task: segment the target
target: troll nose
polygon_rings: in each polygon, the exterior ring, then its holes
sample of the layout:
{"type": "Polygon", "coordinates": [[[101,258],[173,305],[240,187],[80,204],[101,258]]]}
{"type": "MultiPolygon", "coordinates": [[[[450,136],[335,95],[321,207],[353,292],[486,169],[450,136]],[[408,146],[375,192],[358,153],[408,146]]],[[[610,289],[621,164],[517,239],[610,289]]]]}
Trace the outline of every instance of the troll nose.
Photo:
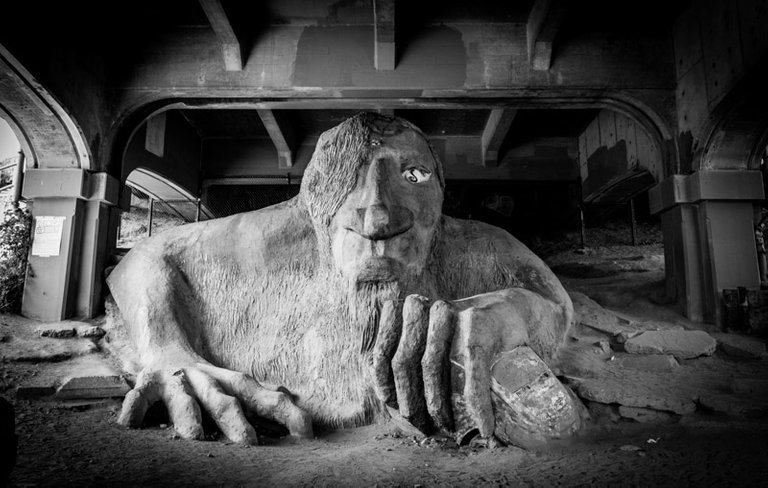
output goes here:
{"type": "Polygon", "coordinates": [[[384,240],[403,233],[410,229],[413,225],[414,221],[414,216],[412,212],[405,207],[398,205],[392,205],[388,206],[380,203],[375,203],[363,208],[358,208],[355,214],[355,218],[347,228],[370,240],[384,240]]]}

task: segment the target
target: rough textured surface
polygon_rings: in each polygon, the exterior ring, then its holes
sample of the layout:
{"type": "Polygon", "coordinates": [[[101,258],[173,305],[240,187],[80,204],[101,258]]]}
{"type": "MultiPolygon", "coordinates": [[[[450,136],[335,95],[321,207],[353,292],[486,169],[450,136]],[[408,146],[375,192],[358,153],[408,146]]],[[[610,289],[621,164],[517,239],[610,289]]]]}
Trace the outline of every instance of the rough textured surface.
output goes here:
{"type": "Polygon", "coordinates": [[[49,338],[41,338],[41,340],[23,339],[15,339],[4,344],[0,352],[0,361],[49,362],[56,362],[97,351],[97,347],[89,340],[85,340],[73,339],[65,341],[49,338]]]}
{"type": "Polygon", "coordinates": [[[599,379],[593,379],[575,380],[572,385],[580,397],[592,401],[609,404],[618,404],[623,406],[647,408],[673,412],[681,415],[692,414],[696,409],[696,405],[692,398],[683,393],[675,391],[655,380],[640,376],[635,378],[634,382],[621,378],[604,377],[599,379]]]}
{"type": "Polygon", "coordinates": [[[78,327],[91,324],[73,321],[57,322],[50,324],[43,324],[39,322],[21,317],[11,316],[3,316],[1,324],[6,340],[0,343],[0,361],[43,362],[51,362],[56,363],[82,357],[90,353],[97,352],[100,348],[91,340],[78,337],[72,337],[64,340],[42,335],[41,332],[47,331],[74,330],[78,327]]]}
{"type": "Polygon", "coordinates": [[[400,412],[426,430],[430,413],[441,426],[447,400],[447,352],[460,355],[468,373],[464,396],[474,421],[484,436],[492,436],[495,422],[491,403],[489,369],[497,354],[528,344],[545,361],[549,361],[562,343],[573,316],[571,300],[551,270],[527,248],[503,230],[477,222],[454,219],[441,215],[444,182],[443,167],[421,132],[406,120],[361,113],[320,136],[297,198],[262,210],[175,228],[144,241],[125,256],[107,280],[141,367],[135,389],[127,396],[120,422],[139,427],[147,405],[162,398],[178,428],[182,424],[188,437],[200,436],[198,401],[231,440],[250,443],[254,438],[243,409],[294,427],[291,432],[309,435],[310,423],[333,428],[365,424],[387,416],[378,393],[395,391],[400,412]],[[376,348],[377,342],[398,338],[379,323],[387,302],[406,303],[397,307],[394,322],[402,322],[402,334],[396,347],[376,348]],[[432,313],[441,300],[451,304],[447,313],[432,313]],[[425,305],[416,311],[408,307],[414,296],[425,305]],[[375,371],[371,384],[371,362],[386,366],[375,371]],[[273,388],[282,384],[291,394],[273,388]]]}
{"type": "Polygon", "coordinates": [[[16,395],[17,399],[28,400],[38,399],[44,397],[50,396],[54,394],[57,390],[52,386],[19,386],[16,390],[16,395]]]}
{"type": "Polygon", "coordinates": [[[60,338],[63,339],[75,337],[78,333],[72,323],[66,322],[60,322],[58,323],[48,324],[38,329],[38,334],[42,337],[60,338]]]}
{"type": "Polygon", "coordinates": [[[591,419],[594,422],[602,425],[619,422],[622,419],[618,412],[618,406],[606,404],[594,401],[586,401],[586,405],[591,419]]]}
{"type": "Polygon", "coordinates": [[[768,416],[768,398],[764,394],[760,395],[733,395],[715,392],[707,392],[698,397],[698,403],[705,409],[735,417],[764,417],[768,416]]]}
{"type": "Polygon", "coordinates": [[[668,371],[676,369],[680,365],[673,355],[660,355],[654,354],[641,356],[629,354],[615,354],[614,360],[619,367],[633,369],[649,371],[668,371]]]}
{"type": "Polygon", "coordinates": [[[588,402],[592,416],[609,421],[616,421],[619,416],[639,421],[665,419],[670,412],[687,418],[698,412],[707,413],[715,412],[737,417],[765,415],[768,402],[768,387],[762,378],[768,374],[768,361],[753,359],[744,361],[719,351],[712,355],[678,360],[672,354],[681,347],[673,341],[657,341],[654,348],[644,346],[643,350],[651,354],[635,354],[628,352],[605,351],[600,345],[602,340],[609,339],[618,350],[623,348],[632,349],[634,341],[643,339],[674,336],[678,341],[690,337],[701,341],[683,344],[692,347],[695,351],[712,353],[715,341],[702,331],[681,331],[680,323],[648,318],[654,315],[664,316],[644,301],[630,314],[602,308],[598,303],[575,299],[577,315],[586,304],[592,311],[592,316],[601,316],[602,323],[618,323],[610,315],[619,315],[642,327],[655,327],[656,331],[644,331],[623,345],[616,343],[616,328],[605,328],[600,337],[595,335],[598,329],[581,324],[573,330],[572,339],[560,350],[555,367],[559,374],[564,375],[576,393],[588,402]],[[669,354],[659,354],[660,342],[669,354]]]}
{"type": "MultiPolygon", "coordinates": [[[[491,390],[493,394],[492,399],[497,426],[494,434],[506,444],[527,447],[540,445],[550,439],[571,437],[582,425],[582,412],[577,401],[573,401],[572,395],[554,376],[551,370],[530,348],[523,346],[501,355],[491,369],[492,379],[491,390]]],[[[457,431],[459,439],[464,438],[468,432],[476,428],[470,416],[465,412],[466,404],[461,395],[453,395],[453,410],[457,418],[457,431]]],[[[465,372],[462,366],[454,363],[452,370],[452,391],[463,391],[465,384],[465,372]]]]}
{"type": "Polygon", "coordinates": [[[717,346],[727,354],[736,357],[745,358],[760,359],[766,357],[766,346],[764,341],[757,338],[742,335],[721,333],[713,333],[712,335],[717,341],[717,346]]]}
{"type": "Polygon", "coordinates": [[[758,395],[763,398],[768,399],[768,379],[750,378],[734,378],[731,384],[731,390],[736,393],[749,395],[750,394],[758,395]]]}
{"type": "Polygon", "coordinates": [[[124,429],[113,422],[119,405],[77,409],[62,408],[46,403],[16,402],[17,433],[21,439],[18,464],[11,478],[11,486],[91,486],[151,485],[178,486],[222,485],[227,486],[475,486],[479,484],[493,486],[620,486],[630,484],[641,486],[678,486],[682,478],[697,486],[761,486],[765,480],[767,424],[748,420],[727,422],[695,419],[675,424],[650,424],[624,421],[585,431],[576,442],[559,443],[551,448],[529,452],[513,447],[486,449],[470,446],[460,447],[437,437],[418,440],[390,426],[380,425],[318,433],[317,438],[300,442],[264,435],[263,445],[253,448],[212,440],[190,443],[180,441],[162,419],[139,431],[124,429]],[[623,445],[638,446],[636,451],[620,450],[623,445]]]}
{"type": "Polygon", "coordinates": [[[665,412],[645,408],[631,407],[622,405],[618,407],[618,411],[621,417],[637,421],[643,423],[650,423],[669,422],[675,419],[675,417],[665,412]]]}
{"type": "Polygon", "coordinates": [[[55,394],[58,399],[78,399],[123,397],[131,389],[122,376],[96,376],[74,377],[65,381],[55,394]]]}
{"type": "Polygon", "coordinates": [[[627,352],[635,354],[669,354],[682,359],[694,358],[704,355],[710,355],[715,351],[717,344],[714,338],[704,331],[690,331],[668,330],[666,331],[648,331],[627,340],[624,346],[627,352]]]}
{"type": "MultiPolygon", "coordinates": [[[[733,414],[714,412],[698,403],[692,415],[671,415],[670,422],[641,423],[619,416],[620,405],[587,402],[592,420],[574,441],[555,441],[531,454],[515,448],[479,449],[474,445],[459,447],[442,436],[422,437],[398,424],[399,431],[383,424],[355,429],[317,432],[317,439],[297,442],[257,428],[262,443],[257,450],[221,442],[180,442],[165,417],[151,417],[142,431],[126,430],[114,423],[120,404],[97,405],[93,400],[65,406],[49,401],[33,403],[16,399],[17,429],[22,442],[19,463],[11,483],[48,485],[131,484],[198,484],[371,485],[461,486],[481,482],[493,485],[569,486],[630,484],[657,486],[678,484],[681,477],[698,484],[760,486],[766,475],[759,467],[768,465],[768,426],[763,419],[735,418],[733,414]],[[621,446],[634,446],[632,450],[622,450],[621,446]]],[[[717,350],[713,356],[681,361],[678,369],[636,375],[638,370],[620,367],[619,357],[648,358],[614,351],[605,354],[596,343],[607,336],[580,325],[557,357],[561,367],[571,374],[572,362],[559,360],[573,357],[594,378],[615,377],[628,384],[649,384],[665,395],[687,390],[693,399],[714,392],[732,399],[730,406],[747,401],[760,405],[761,385],[768,376],[768,364],[763,360],[738,360],[717,350]]],[[[40,378],[51,384],[77,370],[79,376],[103,368],[101,354],[90,354],[59,363],[6,363],[0,384],[6,386],[5,394],[13,398],[13,384],[32,384],[40,378]]],[[[662,312],[647,301],[628,301],[641,323],[662,312]]],[[[23,327],[14,320],[9,326],[0,326],[12,343],[23,327]]],[[[220,438],[214,430],[206,431],[206,439],[220,438]]],[[[626,253],[638,253],[637,249],[626,247],[626,253]]],[[[614,286],[626,285],[624,278],[614,286]]],[[[115,345],[102,340],[99,345],[115,345]]],[[[42,341],[35,333],[30,338],[42,341]]]]}
{"type": "Polygon", "coordinates": [[[570,292],[569,294],[573,302],[576,315],[576,321],[582,324],[604,333],[615,336],[621,333],[632,332],[638,329],[632,326],[631,322],[605,309],[596,302],[584,294],[577,292],[570,292]]]}
{"type": "Polygon", "coordinates": [[[78,328],[78,336],[85,338],[98,339],[102,337],[106,334],[105,330],[99,326],[92,326],[88,325],[90,326],[86,326],[78,328]]]}

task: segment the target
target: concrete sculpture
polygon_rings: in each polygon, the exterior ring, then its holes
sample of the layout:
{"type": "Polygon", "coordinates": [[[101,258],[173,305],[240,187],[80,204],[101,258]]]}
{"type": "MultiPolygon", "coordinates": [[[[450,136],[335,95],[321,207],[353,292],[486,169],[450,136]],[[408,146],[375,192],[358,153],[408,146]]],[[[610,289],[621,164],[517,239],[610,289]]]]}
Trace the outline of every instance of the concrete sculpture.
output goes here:
{"type": "Polygon", "coordinates": [[[254,443],[257,437],[244,412],[277,420],[297,436],[312,436],[313,425],[330,427],[357,426],[399,414],[422,431],[474,431],[514,443],[567,435],[579,426],[575,401],[546,367],[564,338],[573,316],[571,299],[548,267],[515,238],[500,229],[478,222],[453,219],[441,214],[444,183],[443,167],[420,130],[406,121],[374,114],[360,114],[321,135],[297,198],[266,209],[179,227],[148,239],[130,251],[107,279],[140,367],[135,387],[127,396],[118,422],[138,428],[150,404],[163,400],[177,432],[188,439],[202,437],[200,406],[208,412],[231,441],[254,443]]]}

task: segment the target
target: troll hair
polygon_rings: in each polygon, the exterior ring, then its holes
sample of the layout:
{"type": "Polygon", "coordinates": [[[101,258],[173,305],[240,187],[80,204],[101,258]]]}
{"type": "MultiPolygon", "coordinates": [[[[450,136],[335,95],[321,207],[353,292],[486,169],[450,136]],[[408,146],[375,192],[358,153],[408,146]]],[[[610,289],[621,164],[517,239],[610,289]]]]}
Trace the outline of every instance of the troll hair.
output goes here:
{"type": "Polygon", "coordinates": [[[363,112],[348,119],[337,126],[324,132],[319,139],[312,157],[304,173],[299,195],[300,200],[308,212],[313,223],[321,249],[330,249],[330,236],[328,229],[332,219],[356,184],[358,169],[370,159],[374,147],[373,142],[379,137],[393,136],[409,130],[415,132],[427,142],[432,156],[435,161],[436,174],[441,187],[444,188],[444,178],[442,165],[434,149],[422,131],[414,125],[401,118],[385,116],[377,113],[363,112]]]}

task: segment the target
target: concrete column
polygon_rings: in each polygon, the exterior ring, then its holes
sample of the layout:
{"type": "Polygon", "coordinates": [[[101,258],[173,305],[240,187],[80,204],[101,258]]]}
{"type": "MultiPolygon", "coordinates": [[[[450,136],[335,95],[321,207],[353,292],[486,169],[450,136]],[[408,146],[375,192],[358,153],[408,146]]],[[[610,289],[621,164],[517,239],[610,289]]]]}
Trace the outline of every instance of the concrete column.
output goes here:
{"type": "Polygon", "coordinates": [[[16,165],[14,173],[13,186],[13,203],[16,204],[18,203],[21,197],[21,189],[23,184],[24,166],[25,156],[23,151],[19,151],[16,165]]]}
{"type": "Polygon", "coordinates": [[[701,171],[690,175],[675,175],[663,181],[650,191],[650,206],[653,213],[661,213],[664,242],[667,294],[676,299],[683,313],[691,320],[721,324],[722,289],[742,287],[759,288],[760,283],[753,227],[753,201],[763,199],[762,177],[758,171],[701,171]]]}
{"type": "Polygon", "coordinates": [[[105,173],[91,173],[78,169],[29,169],[26,174],[23,190],[24,197],[33,200],[33,246],[29,256],[29,263],[22,304],[22,314],[28,317],[44,320],[60,320],[73,316],[87,318],[100,313],[104,266],[106,258],[114,245],[109,236],[114,234],[112,227],[116,225],[116,219],[109,219],[110,207],[118,204],[119,182],[105,173]],[[45,229],[41,225],[52,221],[57,224],[45,229]],[[61,226],[61,238],[56,234],[58,222],[61,226]],[[47,240],[48,246],[39,246],[47,240]]]}

